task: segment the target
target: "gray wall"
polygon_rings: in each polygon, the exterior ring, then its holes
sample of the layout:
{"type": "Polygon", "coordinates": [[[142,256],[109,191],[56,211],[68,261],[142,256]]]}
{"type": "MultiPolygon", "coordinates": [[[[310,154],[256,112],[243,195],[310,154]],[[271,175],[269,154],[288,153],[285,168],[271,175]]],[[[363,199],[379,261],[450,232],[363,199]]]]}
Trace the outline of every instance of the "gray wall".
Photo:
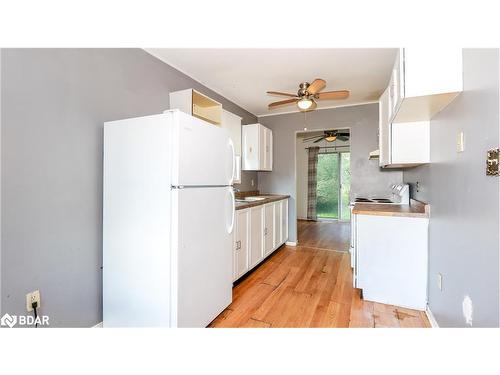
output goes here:
{"type": "Polygon", "coordinates": [[[469,295],[474,305],[473,327],[499,327],[499,178],[485,176],[485,157],[487,149],[498,147],[499,135],[499,53],[497,49],[482,50],[466,49],[463,54],[464,80],[464,92],[431,121],[431,164],[404,172],[404,180],[412,183],[412,193],[415,198],[431,203],[429,278],[429,306],[439,325],[445,327],[464,327],[465,321],[462,312],[462,302],[465,295],[469,295]],[[456,136],[461,130],[465,135],[465,152],[457,153],[455,148],[456,136]],[[437,288],[437,273],[443,274],[443,291],[437,288]],[[414,183],[418,181],[421,189],[417,193],[414,183]]]}
{"type": "MultiPolygon", "coordinates": [[[[36,289],[40,289],[42,301],[41,314],[50,315],[51,326],[92,326],[102,320],[101,286],[102,234],[102,122],[130,117],[159,113],[169,107],[169,92],[192,87],[220,101],[226,109],[242,117],[244,124],[257,122],[254,116],[140,49],[3,49],[1,56],[1,204],[1,291],[2,313],[25,314],[25,293],[36,289]]],[[[245,174],[244,181],[257,176],[253,174],[245,174]]]]}
{"type": "Polygon", "coordinates": [[[273,172],[259,172],[259,190],[265,193],[274,193],[289,194],[291,198],[289,204],[289,241],[296,241],[297,237],[296,224],[296,172],[295,163],[296,141],[296,132],[303,131],[306,126],[308,130],[346,128],[351,130],[351,197],[366,195],[386,195],[391,184],[402,182],[402,172],[382,170],[378,167],[378,160],[368,160],[368,153],[378,148],[378,103],[357,106],[345,107],[331,109],[317,110],[307,114],[307,125],[304,125],[304,113],[295,113],[263,117],[258,121],[273,131],[273,172]]]}

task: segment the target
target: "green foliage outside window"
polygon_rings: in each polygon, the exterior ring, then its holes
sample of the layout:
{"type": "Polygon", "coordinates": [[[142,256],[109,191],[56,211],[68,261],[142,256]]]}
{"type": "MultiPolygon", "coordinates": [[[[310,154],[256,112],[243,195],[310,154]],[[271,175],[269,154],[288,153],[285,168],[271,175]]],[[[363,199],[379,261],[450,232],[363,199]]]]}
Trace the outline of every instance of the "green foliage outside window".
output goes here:
{"type": "Polygon", "coordinates": [[[350,214],[348,206],[349,202],[350,177],[349,158],[349,153],[329,153],[327,154],[318,154],[317,181],[317,214],[318,218],[339,219],[339,197],[342,201],[342,220],[349,220],[350,214]],[[342,158],[342,167],[340,172],[342,176],[342,181],[343,185],[341,191],[340,198],[339,193],[340,182],[339,167],[340,158],[342,158]]]}

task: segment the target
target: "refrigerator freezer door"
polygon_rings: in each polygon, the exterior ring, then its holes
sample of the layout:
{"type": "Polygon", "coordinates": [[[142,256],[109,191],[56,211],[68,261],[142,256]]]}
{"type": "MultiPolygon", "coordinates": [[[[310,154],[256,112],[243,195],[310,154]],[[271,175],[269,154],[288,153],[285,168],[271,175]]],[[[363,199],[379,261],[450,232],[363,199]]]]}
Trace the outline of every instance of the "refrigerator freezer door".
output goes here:
{"type": "Polygon", "coordinates": [[[173,116],[174,120],[172,145],[173,149],[173,164],[172,185],[177,186],[226,186],[232,184],[235,165],[235,158],[234,147],[227,130],[208,123],[179,111],[166,111],[167,115],[173,116]]]}
{"type": "Polygon", "coordinates": [[[232,302],[232,229],[234,222],[234,201],[231,187],[206,187],[204,188],[195,188],[173,189],[173,204],[172,231],[173,235],[172,254],[172,280],[173,284],[171,327],[205,327],[232,302]]]}

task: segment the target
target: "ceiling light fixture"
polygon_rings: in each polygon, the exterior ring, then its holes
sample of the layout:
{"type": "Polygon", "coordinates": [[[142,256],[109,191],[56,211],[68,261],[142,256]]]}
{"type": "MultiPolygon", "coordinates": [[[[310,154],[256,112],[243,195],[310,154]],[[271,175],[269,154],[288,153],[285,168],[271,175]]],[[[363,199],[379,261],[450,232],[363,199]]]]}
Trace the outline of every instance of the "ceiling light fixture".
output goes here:
{"type": "Polygon", "coordinates": [[[325,140],[328,142],[332,142],[336,140],[337,138],[336,134],[335,136],[331,135],[332,136],[325,137],[325,140]]]}
{"type": "Polygon", "coordinates": [[[311,99],[304,97],[297,102],[297,106],[298,106],[300,110],[306,110],[310,108],[313,104],[314,103],[311,99]]]}

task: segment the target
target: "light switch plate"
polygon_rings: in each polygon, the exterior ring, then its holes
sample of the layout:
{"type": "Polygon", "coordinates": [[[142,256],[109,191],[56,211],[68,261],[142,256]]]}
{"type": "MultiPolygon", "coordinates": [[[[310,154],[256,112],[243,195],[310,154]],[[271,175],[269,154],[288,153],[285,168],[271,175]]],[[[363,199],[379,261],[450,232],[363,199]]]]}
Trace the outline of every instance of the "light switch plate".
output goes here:
{"type": "Polygon", "coordinates": [[[464,134],[463,132],[459,132],[457,135],[457,142],[456,146],[457,152],[464,152],[465,148],[464,141],[464,134]]]}

